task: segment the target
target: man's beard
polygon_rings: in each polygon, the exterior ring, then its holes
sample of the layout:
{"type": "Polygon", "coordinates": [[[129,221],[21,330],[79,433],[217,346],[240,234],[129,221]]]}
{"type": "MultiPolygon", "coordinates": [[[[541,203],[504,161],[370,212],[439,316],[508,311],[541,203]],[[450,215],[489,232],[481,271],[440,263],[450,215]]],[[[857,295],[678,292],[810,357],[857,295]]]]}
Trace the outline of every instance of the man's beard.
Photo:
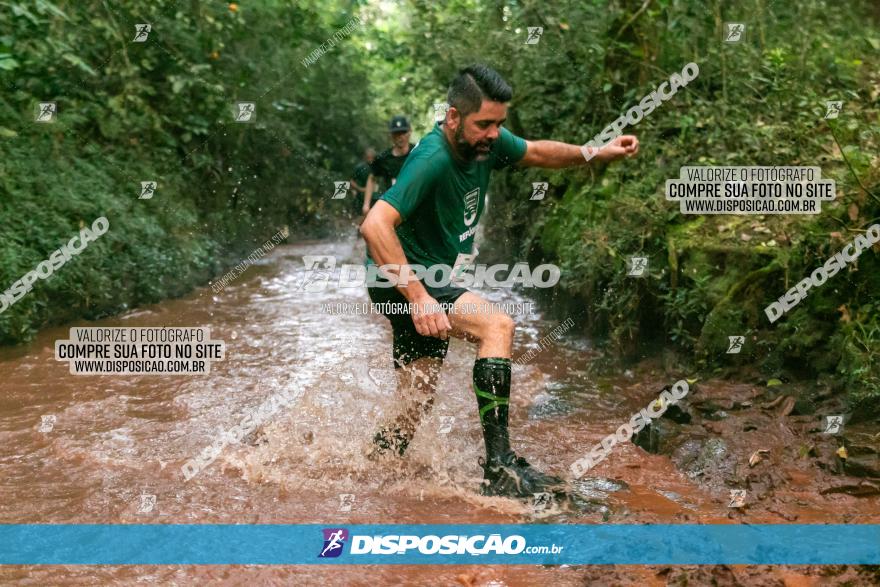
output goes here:
{"type": "Polygon", "coordinates": [[[456,144],[456,149],[459,155],[466,161],[482,161],[488,158],[489,152],[493,141],[489,140],[478,141],[474,146],[470,145],[463,137],[463,129],[460,125],[454,133],[454,137],[456,144]],[[486,147],[485,151],[478,150],[478,147],[486,147]]]}

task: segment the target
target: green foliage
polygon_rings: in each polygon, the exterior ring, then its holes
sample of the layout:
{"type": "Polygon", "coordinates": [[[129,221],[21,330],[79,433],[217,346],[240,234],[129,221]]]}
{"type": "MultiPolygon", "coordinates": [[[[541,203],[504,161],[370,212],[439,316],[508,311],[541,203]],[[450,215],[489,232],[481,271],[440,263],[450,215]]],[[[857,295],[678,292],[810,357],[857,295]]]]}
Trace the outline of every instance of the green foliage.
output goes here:
{"type": "Polygon", "coordinates": [[[877,302],[865,304],[858,309],[857,314],[840,328],[832,342],[841,348],[838,370],[848,375],[849,383],[854,386],[851,395],[854,403],[859,403],[867,398],[880,396],[880,358],[876,352],[877,342],[880,338],[880,319],[878,319],[877,302]]]}
{"type": "Polygon", "coordinates": [[[434,103],[444,101],[448,81],[459,67],[480,60],[497,68],[515,88],[506,126],[523,137],[583,144],[691,60],[699,64],[700,76],[627,132],[640,136],[640,157],[606,167],[561,171],[513,169],[493,176],[484,255],[555,261],[563,270],[562,288],[586,310],[587,326],[617,355],[633,357],[649,342],[675,348],[708,369],[720,364],[727,335],[749,334],[744,356],[772,376],[834,371],[855,399],[880,395],[877,313],[880,259],[871,251],[809,296],[777,323],[769,324],[762,309],[880,217],[880,72],[878,15],[870,0],[853,0],[844,11],[827,0],[721,2],[614,0],[498,3],[461,0],[440,4],[419,0],[371,3],[266,0],[247,4],[129,0],[83,3],[5,1],[0,20],[0,142],[0,280],[9,285],[51,253],[81,225],[103,214],[111,220],[111,232],[0,316],[0,343],[22,341],[42,325],[79,316],[95,317],[181,293],[216,274],[286,223],[296,235],[332,230],[347,203],[328,199],[333,181],[346,179],[364,146],[387,147],[386,120],[401,112],[413,120],[415,140],[431,128],[434,103]],[[685,165],[818,165],[837,185],[837,199],[816,216],[685,216],[663,198],[664,184],[685,165]],[[365,23],[306,68],[302,60],[358,15],[365,23]],[[35,102],[49,100],[59,103],[59,121],[51,126],[32,123],[35,102]],[[257,102],[256,123],[232,123],[231,105],[237,100],[257,102]],[[626,277],[626,259],[637,254],[649,257],[649,279],[626,277]],[[746,40],[734,45],[721,42],[725,21],[745,21],[746,40]],[[140,180],[158,179],[159,190],[154,200],[136,200],[140,180]],[[549,196],[540,202],[528,200],[533,180],[550,182],[549,196]],[[151,42],[131,43],[135,23],[152,23],[151,42]],[[824,120],[824,101],[844,100],[838,120],[824,120]],[[526,44],[527,27],[544,27],[538,44],[526,44]]]}
{"type": "Polygon", "coordinates": [[[102,214],[110,220],[111,231],[0,315],[0,345],[28,340],[41,326],[81,317],[94,318],[185,293],[237,262],[286,223],[294,236],[330,232],[342,217],[345,202],[330,200],[334,181],[347,179],[367,136],[378,137],[363,114],[368,97],[368,63],[358,58],[357,29],[307,68],[301,61],[353,18],[346,2],[289,2],[278,0],[241,4],[202,2],[107,0],[85,3],[39,0],[35,2],[4,2],[0,17],[0,143],[0,287],[4,290],[102,214]],[[256,102],[256,123],[240,124],[232,121],[235,101],[256,102]],[[34,123],[34,107],[45,100],[58,102],[57,123],[34,123]],[[159,182],[154,199],[138,200],[141,180],[159,182]],[[151,23],[147,42],[133,42],[137,23],[151,23]]]}
{"type": "Polygon", "coordinates": [[[561,286],[587,308],[589,329],[616,352],[634,356],[644,344],[656,342],[679,349],[707,368],[725,362],[727,335],[750,334],[745,353],[770,374],[785,369],[804,375],[836,369],[853,394],[877,393],[879,341],[865,308],[877,308],[876,253],[865,253],[857,271],[842,272],[775,324],[769,324],[762,309],[880,217],[880,164],[878,15],[867,0],[854,1],[844,11],[827,1],[800,0],[782,5],[762,0],[743,3],[627,0],[517,4],[462,2],[442,7],[412,0],[384,54],[406,53],[408,75],[420,80],[432,73],[437,83],[448,80],[456,68],[476,60],[498,68],[515,90],[507,116],[510,129],[528,139],[550,138],[581,145],[690,61],[699,64],[700,76],[627,132],[640,137],[640,157],[589,171],[512,170],[494,177],[488,231],[492,254],[555,261],[563,270],[561,286]],[[838,197],[817,216],[685,216],[663,197],[665,180],[677,177],[683,165],[820,165],[824,177],[836,180],[838,197]],[[626,257],[639,253],[650,258],[651,280],[626,278],[626,257]],[[748,37],[740,44],[721,43],[724,21],[746,22],[748,37]],[[541,202],[528,201],[532,181],[549,181],[550,196],[541,202]],[[824,121],[824,101],[844,100],[839,119],[824,121]],[[544,27],[538,44],[525,44],[527,26],[544,27]],[[845,310],[853,322],[840,320],[845,310]]]}

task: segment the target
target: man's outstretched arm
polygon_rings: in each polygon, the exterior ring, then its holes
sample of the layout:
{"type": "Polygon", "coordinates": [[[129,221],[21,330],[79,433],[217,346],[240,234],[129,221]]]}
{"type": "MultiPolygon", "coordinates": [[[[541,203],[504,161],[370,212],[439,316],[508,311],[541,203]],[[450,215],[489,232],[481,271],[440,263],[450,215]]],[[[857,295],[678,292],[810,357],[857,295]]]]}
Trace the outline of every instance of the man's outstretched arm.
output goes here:
{"type": "MultiPolygon", "coordinates": [[[[561,168],[587,165],[588,159],[583,155],[582,146],[549,140],[540,140],[536,141],[526,141],[527,150],[522,159],[516,165],[547,168],[561,168]]],[[[603,147],[586,146],[592,159],[606,162],[610,162],[624,157],[637,155],[639,148],[638,139],[633,135],[620,135],[603,147]]]]}

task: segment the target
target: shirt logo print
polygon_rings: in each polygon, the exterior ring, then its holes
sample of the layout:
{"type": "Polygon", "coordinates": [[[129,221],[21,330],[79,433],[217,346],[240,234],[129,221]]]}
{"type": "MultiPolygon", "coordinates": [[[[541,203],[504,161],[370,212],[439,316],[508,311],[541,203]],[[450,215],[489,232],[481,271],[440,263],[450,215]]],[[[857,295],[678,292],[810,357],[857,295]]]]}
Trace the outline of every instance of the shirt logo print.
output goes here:
{"type": "Polygon", "coordinates": [[[478,187],[465,194],[464,199],[465,208],[464,209],[464,222],[467,227],[471,226],[475,220],[477,216],[480,187],[478,187]]]}

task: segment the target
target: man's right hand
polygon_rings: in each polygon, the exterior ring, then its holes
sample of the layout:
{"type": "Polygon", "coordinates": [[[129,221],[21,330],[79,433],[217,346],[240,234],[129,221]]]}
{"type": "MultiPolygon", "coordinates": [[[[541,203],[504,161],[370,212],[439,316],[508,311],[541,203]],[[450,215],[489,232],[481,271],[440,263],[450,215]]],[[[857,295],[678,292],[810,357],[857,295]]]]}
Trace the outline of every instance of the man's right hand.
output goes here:
{"type": "Polygon", "coordinates": [[[362,207],[362,214],[365,216],[369,213],[370,209],[370,205],[366,205],[362,207]]]}
{"type": "Polygon", "coordinates": [[[431,336],[446,340],[452,327],[446,314],[440,307],[437,301],[428,294],[418,300],[411,303],[413,307],[411,316],[418,333],[423,336],[431,336]]]}

